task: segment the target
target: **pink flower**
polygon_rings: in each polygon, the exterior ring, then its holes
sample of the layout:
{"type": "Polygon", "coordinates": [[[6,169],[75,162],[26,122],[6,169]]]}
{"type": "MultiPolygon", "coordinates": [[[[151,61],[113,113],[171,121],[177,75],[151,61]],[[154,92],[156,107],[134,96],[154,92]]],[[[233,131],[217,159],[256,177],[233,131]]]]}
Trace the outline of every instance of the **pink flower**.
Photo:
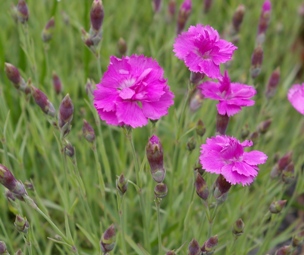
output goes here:
{"type": "Polygon", "coordinates": [[[304,115],[304,83],[302,84],[296,84],[291,87],[288,92],[288,99],[294,108],[303,115],[304,115]]]}
{"type": "Polygon", "coordinates": [[[106,72],[105,72],[101,81],[94,92],[94,105],[99,114],[100,118],[110,125],[127,125],[133,128],[144,126],[148,123],[148,119],[156,120],[168,113],[168,109],[173,103],[174,96],[169,87],[166,80],[163,76],[164,72],[157,62],[151,58],[143,56],[132,55],[132,56],[120,59],[113,56],[110,59],[110,63],[106,72]]]}
{"type": "Polygon", "coordinates": [[[176,57],[184,61],[186,66],[193,72],[197,72],[206,74],[209,78],[217,78],[221,77],[219,65],[228,61],[231,60],[233,52],[238,48],[232,44],[224,40],[220,39],[218,32],[210,26],[204,26],[200,24],[195,25],[197,26],[190,26],[187,32],[185,32],[178,36],[174,44],[174,50],[176,57]]]}
{"type": "Polygon", "coordinates": [[[217,107],[218,113],[221,115],[226,115],[231,116],[241,111],[242,107],[246,106],[250,106],[254,105],[254,100],[249,99],[256,94],[256,90],[251,86],[238,83],[231,83],[227,71],[219,82],[219,83],[211,81],[207,81],[199,85],[198,88],[201,89],[203,95],[208,98],[215,100],[219,100],[217,107]]]}
{"type": "Polygon", "coordinates": [[[205,145],[204,143],[201,148],[200,162],[203,168],[208,172],[223,175],[227,181],[233,185],[238,184],[247,185],[253,182],[258,173],[258,164],[262,164],[266,162],[267,156],[262,152],[258,151],[244,152],[244,148],[252,146],[252,141],[247,140],[242,143],[233,137],[227,136],[215,136],[217,137],[208,138],[205,145]]]}

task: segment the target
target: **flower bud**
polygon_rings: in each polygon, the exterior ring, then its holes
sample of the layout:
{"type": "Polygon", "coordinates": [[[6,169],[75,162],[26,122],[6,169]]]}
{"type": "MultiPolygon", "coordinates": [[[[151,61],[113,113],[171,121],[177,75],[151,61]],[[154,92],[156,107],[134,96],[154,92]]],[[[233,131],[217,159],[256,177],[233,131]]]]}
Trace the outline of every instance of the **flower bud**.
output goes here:
{"type": "Polygon", "coordinates": [[[199,119],[196,126],[196,131],[197,135],[201,136],[200,137],[204,136],[205,132],[206,132],[206,128],[202,120],[200,119],[199,119]]]}
{"type": "Polygon", "coordinates": [[[287,184],[293,183],[292,182],[295,180],[294,165],[293,162],[289,163],[287,167],[286,166],[282,172],[281,178],[284,183],[287,184]]]}
{"type": "Polygon", "coordinates": [[[160,0],[152,0],[152,6],[155,13],[156,13],[160,12],[161,6],[162,1],[160,0]]]}
{"type": "Polygon", "coordinates": [[[168,12],[168,17],[169,21],[172,21],[174,19],[176,11],[176,0],[169,0],[167,12],[168,12]]]}
{"type": "Polygon", "coordinates": [[[73,144],[68,143],[64,146],[63,150],[64,154],[71,158],[73,158],[75,154],[75,148],[71,145],[73,144]]]}
{"type": "Polygon", "coordinates": [[[41,109],[44,113],[52,117],[55,117],[56,113],[56,111],[53,105],[48,99],[46,95],[40,90],[37,88],[31,85],[32,95],[36,103],[41,109]]]}
{"type": "Polygon", "coordinates": [[[115,237],[116,233],[114,224],[112,224],[103,234],[100,241],[100,247],[102,252],[106,254],[107,253],[114,249],[115,243],[115,237]]]}
{"type": "Polygon", "coordinates": [[[214,250],[218,243],[218,236],[216,236],[218,235],[214,236],[208,239],[203,245],[201,249],[201,252],[204,254],[211,254],[214,250]]]}
{"type": "Polygon", "coordinates": [[[197,160],[194,166],[194,171],[196,171],[201,175],[203,175],[205,171],[202,167],[202,166],[199,160],[197,160]]]}
{"type": "Polygon", "coordinates": [[[176,254],[174,250],[170,250],[172,251],[169,251],[165,254],[168,255],[176,255],[176,254]]]}
{"type": "Polygon", "coordinates": [[[278,164],[278,169],[280,172],[283,171],[288,164],[291,163],[292,159],[292,152],[290,151],[291,152],[287,152],[284,156],[279,159],[278,164]]]}
{"type": "Polygon", "coordinates": [[[9,255],[8,250],[7,252],[7,248],[5,242],[1,241],[0,242],[0,255],[4,255],[5,254],[9,255]]]}
{"type": "Polygon", "coordinates": [[[270,19],[271,9],[271,4],[270,0],[265,0],[262,6],[262,8],[258,26],[258,32],[256,40],[258,44],[263,44],[265,40],[265,34],[268,28],[269,23],[270,19]]]}
{"type": "Polygon", "coordinates": [[[227,114],[223,115],[222,115],[218,113],[217,112],[216,127],[216,132],[222,135],[225,135],[227,127],[228,127],[229,121],[229,116],[227,114]]]}
{"type": "Polygon", "coordinates": [[[74,107],[71,99],[69,95],[70,94],[67,94],[62,101],[59,108],[58,124],[61,130],[63,136],[67,135],[69,133],[70,129],[70,124],[73,118],[74,107]]]}
{"type": "Polygon", "coordinates": [[[198,242],[194,239],[191,239],[193,240],[189,243],[188,250],[188,255],[199,255],[200,253],[200,247],[198,242]]]}
{"type": "Polygon", "coordinates": [[[24,186],[25,186],[27,190],[34,190],[34,186],[32,182],[30,181],[26,181],[24,182],[24,186]]]}
{"type": "Polygon", "coordinates": [[[190,0],[184,0],[184,1],[181,6],[179,10],[177,21],[177,35],[181,33],[184,28],[187,21],[190,15],[192,8],[192,1],[190,0]]]}
{"type": "Polygon", "coordinates": [[[123,196],[126,192],[128,188],[128,182],[125,178],[123,174],[121,174],[116,181],[116,187],[120,195],[123,196]]]}
{"type": "Polygon", "coordinates": [[[195,91],[191,96],[190,100],[189,105],[190,110],[193,112],[197,111],[202,105],[204,97],[200,91],[199,90],[195,90],[195,91]]]}
{"type": "Polygon", "coordinates": [[[27,193],[24,186],[21,182],[17,181],[16,179],[10,170],[1,164],[0,165],[0,183],[13,193],[15,195],[22,197],[27,194],[27,193]]]}
{"type": "Polygon", "coordinates": [[[210,9],[212,4],[212,0],[204,0],[204,13],[208,13],[210,9]]]}
{"type": "Polygon", "coordinates": [[[207,200],[209,195],[209,191],[206,182],[202,176],[198,173],[197,172],[195,183],[195,187],[197,195],[204,200],[207,200]]]}
{"type": "Polygon", "coordinates": [[[269,208],[269,211],[273,214],[275,214],[280,213],[285,206],[287,202],[287,200],[280,200],[272,202],[269,208]]]}
{"type": "Polygon", "coordinates": [[[221,203],[225,201],[227,197],[227,194],[230,188],[231,188],[231,185],[228,181],[227,183],[226,179],[221,175],[220,174],[216,180],[214,187],[214,196],[218,202],[219,203],[221,203]]]}
{"type": "Polygon", "coordinates": [[[154,191],[154,193],[157,198],[163,198],[167,195],[168,191],[168,190],[167,186],[163,183],[159,183],[155,186],[154,191]]]}
{"type": "Polygon", "coordinates": [[[42,32],[42,38],[43,42],[47,42],[51,40],[52,38],[53,32],[55,25],[55,21],[53,16],[47,23],[44,28],[42,32]]]}
{"type": "Polygon", "coordinates": [[[256,131],[252,132],[249,136],[249,141],[250,139],[253,143],[253,145],[257,144],[258,140],[260,136],[259,132],[256,131]]]}
{"type": "Polygon", "coordinates": [[[254,79],[260,74],[261,70],[261,68],[263,60],[263,49],[259,44],[254,50],[253,55],[252,53],[251,66],[251,77],[254,79]]]}
{"type": "Polygon", "coordinates": [[[275,255],[290,255],[292,251],[292,246],[288,245],[287,245],[285,246],[284,246],[278,249],[275,253],[275,255]]]}
{"type": "Polygon", "coordinates": [[[52,78],[53,86],[55,91],[57,95],[61,93],[62,89],[62,84],[60,79],[58,75],[54,72],[53,71],[52,78]]]}
{"type": "Polygon", "coordinates": [[[84,118],[83,123],[82,132],[84,137],[87,141],[92,143],[93,141],[94,143],[95,137],[95,133],[93,128],[84,118]]]}
{"type": "Polygon", "coordinates": [[[17,89],[19,89],[22,78],[19,71],[16,67],[9,63],[5,63],[5,72],[9,80],[14,84],[17,89]]]}
{"type": "Polygon", "coordinates": [[[304,240],[304,230],[301,231],[293,236],[292,239],[292,246],[295,247],[299,246],[304,240]]]}
{"type": "Polygon", "coordinates": [[[203,79],[205,75],[201,73],[195,72],[191,72],[190,75],[190,82],[195,85],[198,85],[202,79],[203,79]]]}
{"type": "Polygon", "coordinates": [[[258,125],[257,130],[260,134],[265,134],[268,130],[272,122],[272,120],[270,119],[267,120],[262,122],[258,125]]]}
{"type": "Polygon", "coordinates": [[[191,152],[195,149],[196,145],[196,141],[194,137],[193,136],[188,140],[187,145],[187,150],[189,150],[191,152]]]}
{"type": "Polygon", "coordinates": [[[268,83],[266,87],[265,95],[267,99],[268,99],[274,96],[275,93],[279,83],[280,79],[280,68],[276,68],[271,75],[269,79],[268,83]]]}
{"type": "Polygon", "coordinates": [[[25,217],[24,218],[18,215],[17,214],[15,220],[14,224],[18,232],[24,233],[25,234],[27,233],[30,226],[29,227],[29,223],[25,217]]]}
{"type": "Polygon", "coordinates": [[[240,218],[234,223],[232,232],[235,236],[239,236],[243,234],[244,227],[245,225],[241,218],[240,218]]]}
{"type": "Polygon", "coordinates": [[[162,145],[158,137],[154,135],[149,139],[147,146],[146,147],[146,155],[151,169],[151,173],[153,178],[156,182],[160,183],[164,180],[166,172],[163,165],[163,150],[162,145]]]}
{"type": "Polygon", "coordinates": [[[87,79],[87,84],[86,82],[85,89],[86,93],[89,97],[90,98],[92,99],[93,97],[93,93],[95,86],[95,82],[94,84],[93,80],[89,79],[87,79]]]}
{"type": "Polygon", "coordinates": [[[104,16],[104,11],[103,7],[102,2],[101,0],[94,0],[92,6],[90,13],[91,28],[96,31],[99,31],[101,28],[103,22],[104,16]]]}
{"type": "Polygon", "coordinates": [[[119,54],[122,56],[126,55],[127,50],[127,46],[126,42],[123,38],[119,38],[119,40],[117,46],[119,54]]]}
{"type": "Polygon", "coordinates": [[[25,1],[26,0],[19,0],[18,4],[17,5],[17,12],[18,20],[23,24],[27,22],[29,17],[29,13],[27,5],[25,1]]]}
{"type": "Polygon", "coordinates": [[[13,255],[23,255],[24,254],[21,249],[18,249],[16,253],[13,255]]]}
{"type": "Polygon", "coordinates": [[[233,16],[232,21],[232,26],[235,33],[238,33],[240,29],[240,27],[242,23],[245,12],[245,6],[242,4],[238,6],[233,16]]]}

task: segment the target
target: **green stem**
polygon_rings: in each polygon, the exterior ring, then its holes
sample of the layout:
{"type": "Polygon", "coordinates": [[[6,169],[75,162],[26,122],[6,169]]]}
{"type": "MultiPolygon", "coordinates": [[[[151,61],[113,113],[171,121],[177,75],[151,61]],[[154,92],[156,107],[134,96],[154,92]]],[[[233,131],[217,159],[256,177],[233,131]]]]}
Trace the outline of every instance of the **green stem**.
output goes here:
{"type": "Polygon", "coordinates": [[[118,211],[120,219],[121,232],[122,246],[123,251],[123,255],[127,255],[127,249],[125,239],[125,232],[124,215],[124,198],[123,194],[122,196],[118,194],[117,197],[118,207],[118,211]],[[120,197],[120,201],[119,199],[120,197]]]}
{"type": "Polygon", "coordinates": [[[102,168],[100,163],[98,159],[98,156],[96,148],[96,144],[95,140],[92,148],[94,153],[94,155],[96,164],[98,169],[97,170],[97,171],[99,182],[101,194],[104,199],[105,196],[105,185],[102,173],[102,168]]]}
{"type": "Polygon", "coordinates": [[[158,254],[161,255],[162,253],[162,245],[161,232],[160,215],[160,207],[161,199],[157,198],[155,198],[155,202],[157,210],[157,218],[158,234],[158,254]]]}

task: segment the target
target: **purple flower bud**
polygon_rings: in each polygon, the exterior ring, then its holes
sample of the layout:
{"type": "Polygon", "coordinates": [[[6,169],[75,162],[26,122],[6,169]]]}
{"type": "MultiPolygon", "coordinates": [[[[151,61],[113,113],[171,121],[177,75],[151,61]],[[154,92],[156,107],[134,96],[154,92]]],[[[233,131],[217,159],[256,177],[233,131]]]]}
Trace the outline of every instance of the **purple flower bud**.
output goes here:
{"type": "Polygon", "coordinates": [[[16,253],[13,255],[23,255],[23,253],[21,249],[18,249],[16,253]]]}
{"type": "Polygon", "coordinates": [[[204,200],[207,200],[209,195],[209,192],[206,181],[204,179],[198,172],[196,178],[195,183],[195,187],[197,195],[204,200]]]}
{"type": "Polygon", "coordinates": [[[155,186],[154,191],[154,193],[157,198],[163,198],[167,195],[168,191],[168,190],[167,186],[163,183],[159,183],[155,186]]]}
{"type": "Polygon", "coordinates": [[[45,42],[47,42],[51,40],[52,38],[53,32],[55,25],[55,21],[53,16],[47,23],[44,28],[42,32],[42,40],[45,42]]]}
{"type": "Polygon", "coordinates": [[[191,72],[190,75],[190,82],[195,85],[199,84],[200,82],[205,76],[204,74],[196,72],[191,72]]]}
{"type": "Polygon", "coordinates": [[[267,120],[262,122],[258,125],[257,130],[260,134],[264,134],[268,131],[270,126],[271,126],[272,120],[270,119],[267,120]]]}
{"type": "Polygon", "coordinates": [[[262,8],[259,22],[258,29],[258,33],[256,41],[259,43],[257,44],[263,44],[265,39],[265,34],[268,28],[269,23],[270,19],[271,9],[271,4],[270,0],[265,0],[262,6],[262,8]]]}
{"type": "Polygon", "coordinates": [[[279,159],[278,164],[278,169],[281,173],[285,168],[285,167],[292,162],[292,152],[290,151],[291,152],[287,152],[284,156],[279,159]]]}
{"type": "Polygon", "coordinates": [[[163,165],[163,150],[162,145],[158,137],[154,135],[149,139],[147,146],[146,147],[146,155],[151,169],[151,173],[153,178],[156,182],[160,183],[164,180],[166,172],[163,165]]]}
{"type": "Polygon", "coordinates": [[[23,24],[28,21],[29,15],[29,13],[27,5],[25,1],[26,0],[19,0],[18,4],[17,5],[17,12],[18,20],[23,24]]]}
{"type": "Polygon", "coordinates": [[[1,164],[0,165],[0,183],[13,193],[15,195],[22,197],[27,194],[27,193],[24,186],[21,182],[17,181],[16,179],[10,170],[1,164]]]}
{"type": "Polygon", "coordinates": [[[169,0],[168,7],[168,11],[167,9],[169,21],[173,20],[175,16],[176,10],[176,0],[169,0]]]}
{"type": "Polygon", "coordinates": [[[270,206],[269,205],[269,210],[272,214],[276,214],[280,213],[285,206],[287,202],[287,200],[280,200],[272,202],[270,206]]]}
{"type": "Polygon", "coordinates": [[[71,158],[73,158],[75,154],[75,148],[71,145],[73,144],[68,143],[64,146],[63,150],[64,154],[71,158]]]}
{"type": "Polygon", "coordinates": [[[212,0],[204,0],[204,13],[208,13],[210,9],[212,4],[212,0]]]}
{"type": "Polygon", "coordinates": [[[9,254],[7,250],[7,248],[5,242],[1,241],[0,242],[0,253],[1,255],[8,254],[9,254]]]}
{"type": "Polygon", "coordinates": [[[160,0],[152,0],[152,4],[154,12],[156,13],[160,12],[161,6],[162,1],[160,0]]]}
{"type": "Polygon", "coordinates": [[[99,31],[101,28],[103,22],[104,16],[104,11],[103,7],[102,2],[101,0],[94,0],[92,6],[90,13],[90,16],[91,26],[95,31],[99,31]]]}
{"type": "Polygon", "coordinates": [[[258,140],[260,136],[259,132],[256,131],[252,132],[249,136],[249,140],[251,140],[255,146],[256,143],[257,145],[258,140]]]}
{"type": "Polygon", "coordinates": [[[115,226],[112,224],[103,234],[101,238],[100,243],[101,251],[106,254],[112,250],[114,250],[113,249],[115,245],[115,234],[116,236],[115,226]]]}
{"type": "Polygon", "coordinates": [[[200,137],[204,136],[205,132],[206,132],[206,128],[202,120],[200,119],[199,119],[196,125],[196,131],[197,135],[201,136],[200,137]]]}
{"type": "Polygon", "coordinates": [[[25,234],[27,233],[30,226],[29,227],[29,223],[26,218],[24,218],[18,215],[17,214],[15,220],[14,224],[18,232],[25,233],[25,234]]]}
{"type": "Polygon", "coordinates": [[[241,218],[239,218],[234,224],[232,232],[235,236],[239,236],[243,234],[243,232],[245,225],[241,218]]]}
{"type": "Polygon", "coordinates": [[[252,53],[251,66],[251,77],[254,79],[260,74],[261,70],[261,68],[263,60],[263,49],[259,44],[254,50],[253,55],[252,53]]]}
{"type": "Polygon", "coordinates": [[[190,110],[193,112],[197,111],[202,105],[204,97],[200,90],[195,90],[195,91],[192,95],[190,99],[189,106],[190,110]]]}
{"type": "Polygon", "coordinates": [[[275,255],[290,255],[293,249],[291,245],[288,245],[284,246],[278,249],[275,253],[275,255]]]}
{"type": "Polygon", "coordinates": [[[214,192],[213,194],[216,199],[219,203],[221,203],[225,201],[227,197],[227,194],[230,188],[231,188],[231,184],[228,182],[226,180],[223,176],[224,175],[219,175],[217,179],[216,180],[214,187],[214,192]]]}
{"type": "Polygon", "coordinates": [[[31,86],[32,90],[32,95],[36,103],[41,109],[44,113],[52,117],[55,117],[56,113],[56,111],[53,105],[48,99],[46,95],[40,90],[37,88],[33,86],[31,86]]]}
{"type": "Polygon", "coordinates": [[[199,255],[200,253],[200,247],[198,242],[194,239],[191,239],[193,240],[189,243],[188,250],[188,255],[199,255]]]}
{"type": "Polygon", "coordinates": [[[292,246],[295,247],[299,246],[304,240],[304,230],[301,231],[293,236],[292,239],[292,246]]]}
{"type": "Polygon", "coordinates": [[[174,250],[170,250],[172,251],[169,251],[165,254],[168,255],[176,255],[176,254],[174,250]]]}
{"type": "Polygon", "coordinates": [[[201,162],[200,164],[200,160],[197,160],[197,161],[194,166],[194,171],[196,171],[201,175],[203,175],[205,171],[202,167],[201,162]]]}
{"type": "Polygon", "coordinates": [[[119,54],[122,56],[126,55],[127,50],[127,46],[126,41],[122,38],[120,38],[118,42],[118,45],[117,46],[119,54]]]}
{"type": "Polygon", "coordinates": [[[123,174],[121,174],[116,181],[116,187],[120,195],[123,196],[126,192],[128,188],[128,182],[125,178],[123,174]]]}
{"type": "Polygon", "coordinates": [[[236,33],[238,33],[240,29],[240,27],[242,23],[245,12],[245,6],[242,4],[238,6],[233,16],[232,21],[232,25],[235,32],[236,33]]]}
{"type": "Polygon", "coordinates": [[[92,143],[93,141],[94,143],[95,137],[95,133],[93,128],[84,118],[83,123],[82,131],[83,135],[87,141],[92,143]]]}
{"type": "Polygon", "coordinates": [[[213,251],[214,251],[214,250],[218,243],[218,236],[216,236],[218,235],[214,236],[208,239],[204,244],[201,249],[201,253],[202,251],[204,255],[206,253],[208,254],[213,251]]]}
{"type": "Polygon", "coordinates": [[[222,135],[225,135],[227,127],[228,127],[230,117],[229,119],[229,116],[227,114],[223,115],[222,115],[218,113],[217,112],[216,127],[216,132],[222,135]]]}
{"type": "Polygon", "coordinates": [[[242,140],[245,140],[248,136],[250,132],[248,125],[247,123],[243,128],[242,126],[241,132],[241,136],[242,140]]]}
{"type": "Polygon", "coordinates": [[[9,80],[14,84],[17,89],[19,89],[20,85],[22,79],[18,69],[16,67],[9,63],[5,63],[5,72],[9,80]]]}
{"type": "Polygon", "coordinates": [[[279,83],[280,79],[280,68],[276,68],[271,75],[269,79],[268,83],[266,87],[265,95],[267,99],[268,99],[274,96],[275,93],[279,83]]]}
{"type": "Polygon", "coordinates": [[[281,178],[282,180],[285,184],[289,184],[293,182],[295,179],[294,165],[292,161],[291,163],[290,163],[286,166],[282,172],[281,178]]]}
{"type": "Polygon", "coordinates": [[[181,6],[179,10],[177,21],[177,35],[181,33],[184,28],[187,21],[190,15],[192,8],[192,1],[190,0],[184,0],[184,1],[181,6]]]}
{"type": "Polygon", "coordinates": [[[60,105],[59,109],[58,124],[60,128],[63,135],[64,136],[68,134],[70,130],[70,124],[73,118],[74,107],[70,97],[68,93],[63,99],[60,105]]]}
{"type": "Polygon", "coordinates": [[[53,71],[52,78],[53,86],[55,91],[57,95],[61,93],[62,89],[62,84],[60,79],[58,75],[54,72],[53,71]]]}

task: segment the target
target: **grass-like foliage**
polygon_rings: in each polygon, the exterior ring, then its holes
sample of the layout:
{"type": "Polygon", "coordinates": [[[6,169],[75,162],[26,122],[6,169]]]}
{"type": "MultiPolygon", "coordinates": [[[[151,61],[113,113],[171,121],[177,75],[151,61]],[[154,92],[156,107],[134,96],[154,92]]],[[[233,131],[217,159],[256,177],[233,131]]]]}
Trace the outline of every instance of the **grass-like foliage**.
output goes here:
{"type": "MultiPolygon", "coordinates": [[[[300,0],[285,1],[273,0],[271,10],[261,15],[263,0],[239,0],[213,1],[193,0],[190,12],[189,1],[179,10],[183,1],[119,0],[103,0],[101,9],[101,1],[65,0],[49,1],[27,0],[1,1],[0,33],[0,184],[0,254],[36,254],[40,255],[69,254],[137,254],[141,255],[156,254],[237,254],[299,254],[299,246],[303,237],[303,203],[304,181],[303,171],[304,117],[288,102],[287,95],[290,86],[303,83],[303,34],[304,14],[299,12],[300,0]],[[155,60],[163,70],[162,93],[168,93],[167,84],[174,95],[174,104],[168,103],[168,113],[157,121],[148,121],[148,126],[136,125],[109,125],[101,119],[94,105],[92,92],[107,70],[111,56],[121,57],[134,54],[145,56],[155,60]],[[217,86],[217,80],[203,77],[208,86],[197,83],[181,57],[177,58],[172,50],[178,33],[198,24],[209,25],[219,32],[220,37],[237,45],[237,50],[227,50],[227,55],[233,54],[232,60],[218,63],[222,76],[227,69],[226,82],[237,83],[231,97],[239,92],[241,84],[251,85],[252,94],[237,112],[220,113],[222,123],[217,123],[217,103],[204,93],[216,93],[212,86],[217,86]],[[259,169],[257,177],[240,175],[235,179],[222,172],[210,173],[210,167],[223,162],[221,144],[217,148],[217,154],[207,154],[216,133],[226,134],[232,145],[243,151],[238,141],[252,140],[254,145],[240,154],[239,165],[255,160],[256,155],[248,153],[254,150],[268,156],[250,165],[251,171],[259,169]],[[277,91],[266,91],[270,80],[277,91]],[[159,12],[153,9],[157,1],[162,3],[159,12]],[[174,16],[167,9],[177,8],[174,16]]],[[[153,68],[138,76],[143,79],[152,75],[153,68]]],[[[126,82],[119,93],[123,93],[124,99],[131,95],[122,90],[130,84],[126,82]]],[[[218,70],[211,73],[212,78],[220,79],[218,70]]],[[[136,105],[145,108],[145,100],[136,105]]],[[[209,51],[202,58],[209,58],[209,51]]]]}

